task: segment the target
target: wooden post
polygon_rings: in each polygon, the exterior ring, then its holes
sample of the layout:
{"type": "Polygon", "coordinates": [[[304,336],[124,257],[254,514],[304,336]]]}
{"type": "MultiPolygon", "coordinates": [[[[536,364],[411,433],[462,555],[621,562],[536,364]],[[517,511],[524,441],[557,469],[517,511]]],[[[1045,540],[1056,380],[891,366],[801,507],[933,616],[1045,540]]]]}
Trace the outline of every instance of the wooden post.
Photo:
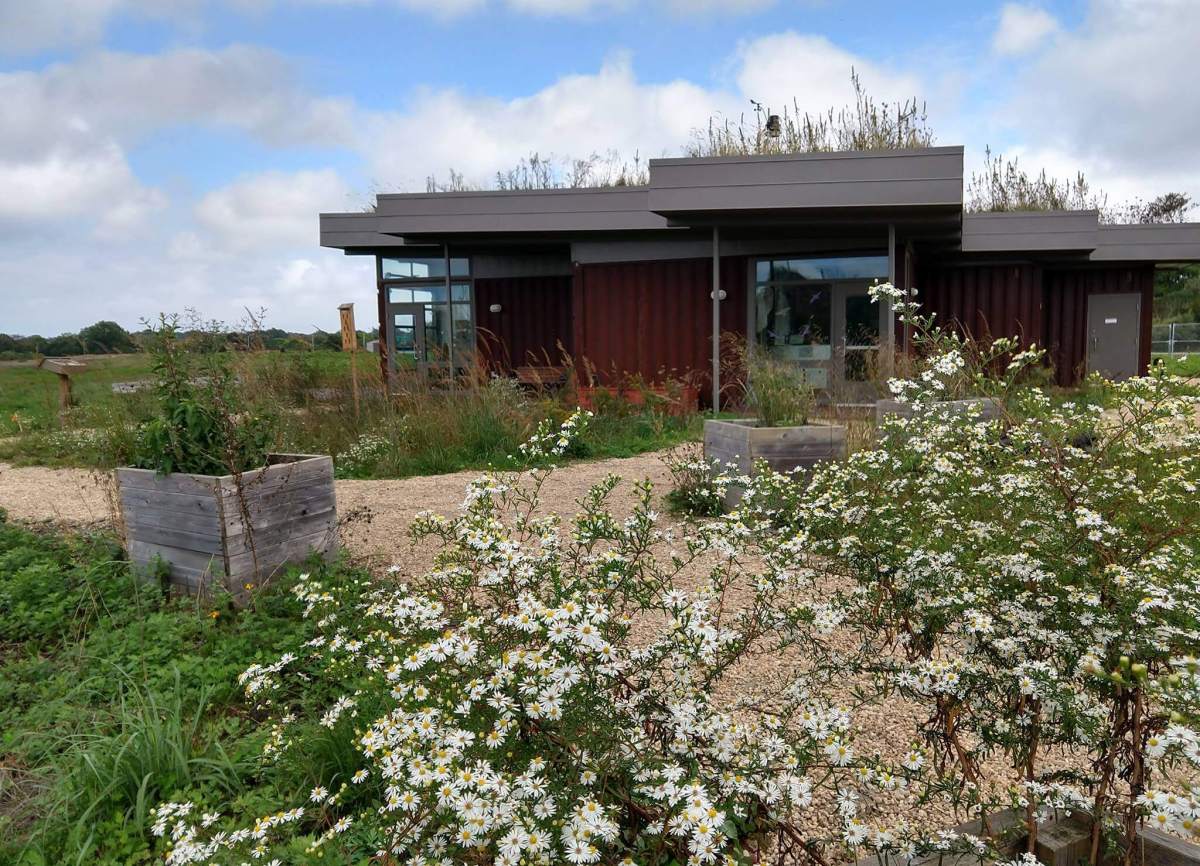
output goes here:
{"type": "Polygon", "coordinates": [[[344,303],[339,306],[342,342],[342,350],[351,352],[352,389],[355,418],[357,422],[360,415],[360,404],[357,371],[358,340],[354,318],[353,303],[344,303]]]}
{"type": "Polygon", "coordinates": [[[87,370],[87,364],[78,360],[63,358],[42,358],[38,363],[38,367],[53,373],[58,377],[59,389],[59,402],[60,414],[65,414],[73,404],[73,397],[71,375],[87,370]]]}

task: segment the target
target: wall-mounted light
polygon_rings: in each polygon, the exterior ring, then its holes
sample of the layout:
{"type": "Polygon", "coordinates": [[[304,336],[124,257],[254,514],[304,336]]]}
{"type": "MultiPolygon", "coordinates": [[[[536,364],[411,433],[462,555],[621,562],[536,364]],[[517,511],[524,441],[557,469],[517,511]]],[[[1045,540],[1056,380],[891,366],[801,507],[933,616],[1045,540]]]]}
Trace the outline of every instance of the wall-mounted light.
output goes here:
{"type": "Polygon", "coordinates": [[[503,307],[499,304],[491,304],[488,310],[492,313],[500,313],[503,307]]]}
{"type": "MultiPolygon", "coordinates": [[[[726,290],[722,289],[718,291],[717,298],[719,300],[725,300],[727,296],[726,290]]],[[[710,300],[713,296],[713,294],[710,290],[710,300]]]]}

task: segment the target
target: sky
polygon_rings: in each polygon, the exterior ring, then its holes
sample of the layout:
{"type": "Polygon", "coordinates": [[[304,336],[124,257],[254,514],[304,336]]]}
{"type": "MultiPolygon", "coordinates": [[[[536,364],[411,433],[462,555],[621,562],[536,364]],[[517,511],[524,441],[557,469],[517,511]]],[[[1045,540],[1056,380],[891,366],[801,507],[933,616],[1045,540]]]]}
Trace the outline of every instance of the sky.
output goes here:
{"type": "Polygon", "coordinates": [[[753,111],[750,100],[815,112],[849,102],[852,66],[877,99],[923,99],[938,144],[964,144],[968,174],[982,164],[985,147],[1066,178],[1081,169],[1112,203],[1179,190],[1200,201],[1200,94],[1194,66],[1200,46],[1200,0],[1043,0],[1036,2],[794,0],[0,0],[0,332],[51,336],[109,318],[127,327],[185,307],[230,323],[265,307],[267,324],[292,330],[337,329],[337,304],[348,301],[373,310],[373,262],[318,246],[318,212],[363,210],[377,191],[424,191],[427,177],[455,170],[479,184],[533,152],[562,159],[615,150],[628,159],[675,155],[712,116],[734,118],[753,111]]]}

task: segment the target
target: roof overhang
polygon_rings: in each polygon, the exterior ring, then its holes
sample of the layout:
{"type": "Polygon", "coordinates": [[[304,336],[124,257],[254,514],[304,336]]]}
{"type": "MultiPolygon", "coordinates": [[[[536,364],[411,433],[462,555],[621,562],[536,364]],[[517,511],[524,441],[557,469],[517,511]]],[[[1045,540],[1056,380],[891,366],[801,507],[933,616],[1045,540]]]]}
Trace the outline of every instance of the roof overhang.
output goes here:
{"type": "Polygon", "coordinates": [[[801,216],[821,212],[890,211],[906,214],[926,208],[961,211],[963,186],[963,147],[940,147],[906,150],[799,154],[785,156],[696,158],[650,160],[649,210],[674,218],[733,217],[743,213],[801,216]]]}
{"type": "Polygon", "coordinates": [[[1094,261],[1143,261],[1161,263],[1179,263],[1200,261],[1200,223],[1178,223],[1174,224],[1102,225],[1098,228],[1096,246],[1090,257],[1094,261]]]}
{"type": "Polygon", "coordinates": [[[990,252],[1090,252],[1096,245],[1099,213],[1095,210],[1073,211],[972,213],[964,214],[962,222],[962,253],[990,252]]]}

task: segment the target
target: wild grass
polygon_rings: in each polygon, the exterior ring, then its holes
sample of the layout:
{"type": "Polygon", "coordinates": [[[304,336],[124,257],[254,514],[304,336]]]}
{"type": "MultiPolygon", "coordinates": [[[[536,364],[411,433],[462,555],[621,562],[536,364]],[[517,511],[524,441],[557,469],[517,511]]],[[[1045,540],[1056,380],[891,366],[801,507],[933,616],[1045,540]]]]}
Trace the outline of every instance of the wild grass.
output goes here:
{"type": "Polygon", "coordinates": [[[265,782],[258,758],[265,735],[242,702],[236,676],[252,661],[269,659],[307,639],[306,626],[286,578],[257,597],[251,607],[236,611],[224,598],[174,599],[133,573],[113,538],[85,533],[62,535],[10,524],[0,517],[0,864],[132,864],[153,862],[148,812],[157,802],[186,794],[208,803],[240,801],[252,809],[265,797],[300,796],[305,780],[302,767],[265,782]]]}
{"type": "MultiPolygon", "coordinates": [[[[377,356],[362,354],[357,360],[358,401],[356,409],[349,354],[334,352],[258,352],[237,353],[233,362],[246,412],[279,419],[273,450],[333,455],[339,476],[354,478],[395,478],[515,465],[510,457],[542,418],[565,419],[576,407],[573,390],[525,390],[512,379],[478,372],[449,381],[430,381],[410,372],[385,385],[377,356]]],[[[0,398],[0,406],[45,402],[44,412],[22,415],[22,428],[0,426],[0,460],[23,464],[109,468],[127,463],[136,451],[138,425],[154,414],[156,395],[149,389],[130,394],[112,394],[110,382],[149,377],[149,366],[141,355],[136,361],[90,369],[77,378],[77,405],[61,419],[52,408],[57,397],[55,376],[30,368],[0,367],[0,394],[20,391],[22,398],[0,398]]],[[[626,456],[666,447],[699,436],[700,418],[674,418],[660,405],[635,406],[617,398],[597,406],[597,417],[570,456],[574,459],[626,456]]]]}

